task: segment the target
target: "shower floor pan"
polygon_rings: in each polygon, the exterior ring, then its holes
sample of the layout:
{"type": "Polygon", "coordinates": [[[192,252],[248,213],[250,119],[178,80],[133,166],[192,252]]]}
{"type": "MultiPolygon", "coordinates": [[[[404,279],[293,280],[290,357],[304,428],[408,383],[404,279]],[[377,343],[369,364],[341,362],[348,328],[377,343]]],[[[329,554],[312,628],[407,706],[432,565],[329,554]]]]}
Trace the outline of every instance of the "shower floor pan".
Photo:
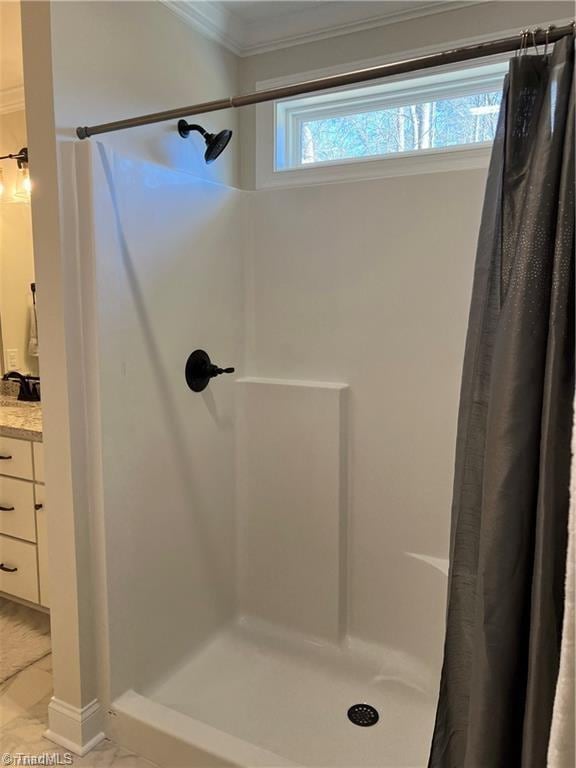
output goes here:
{"type": "Polygon", "coordinates": [[[132,729],[138,721],[154,727],[158,733],[170,731],[173,742],[148,754],[142,750],[143,736],[135,736],[126,743],[168,768],[180,765],[190,768],[227,765],[250,766],[322,766],[338,768],[425,768],[433,725],[435,698],[414,683],[413,671],[403,658],[381,660],[388,654],[354,644],[341,648],[288,635],[255,622],[241,622],[215,636],[206,646],[156,686],[140,693],[129,692],[115,702],[115,710],[131,717],[132,729]],[[378,723],[369,727],[356,726],[347,717],[349,707],[366,702],[378,710],[378,723]],[[185,745],[175,743],[184,739],[192,751],[186,752],[185,745]]]}

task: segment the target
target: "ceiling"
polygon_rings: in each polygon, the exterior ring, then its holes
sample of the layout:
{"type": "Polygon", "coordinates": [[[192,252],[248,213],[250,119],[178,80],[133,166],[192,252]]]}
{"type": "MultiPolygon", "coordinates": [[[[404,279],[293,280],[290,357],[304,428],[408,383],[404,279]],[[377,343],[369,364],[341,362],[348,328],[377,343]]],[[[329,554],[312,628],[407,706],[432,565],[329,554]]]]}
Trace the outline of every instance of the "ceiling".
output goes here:
{"type": "Polygon", "coordinates": [[[0,2],[0,91],[17,88],[23,86],[23,71],[20,14],[20,4],[16,2],[0,2]]]}
{"type": "Polygon", "coordinates": [[[391,23],[411,18],[437,13],[452,7],[474,4],[484,0],[372,0],[367,2],[363,0],[294,0],[287,2],[280,0],[160,0],[181,17],[241,56],[251,55],[275,49],[391,23]]]}
{"type": "MultiPolygon", "coordinates": [[[[297,12],[303,9],[304,0],[300,0],[285,2],[280,0],[272,2],[266,2],[262,0],[223,0],[220,4],[235,14],[249,22],[259,21],[297,12]]],[[[314,2],[311,0],[306,2],[306,9],[323,5],[323,2],[314,2]]]]}

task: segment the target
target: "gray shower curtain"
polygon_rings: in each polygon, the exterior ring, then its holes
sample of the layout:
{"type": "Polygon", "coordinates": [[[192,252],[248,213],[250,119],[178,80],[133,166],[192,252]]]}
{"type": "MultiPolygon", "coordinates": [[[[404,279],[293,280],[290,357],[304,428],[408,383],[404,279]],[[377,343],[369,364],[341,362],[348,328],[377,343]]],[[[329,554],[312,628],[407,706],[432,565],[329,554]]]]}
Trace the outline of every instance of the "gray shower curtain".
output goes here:
{"type": "Polygon", "coordinates": [[[574,368],[574,37],[560,40],[550,55],[520,55],[511,60],[491,161],[479,239],[461,391],[453,500],[447,622],[442,676],[429,768],[545,768],[559,656],[563,611],[574,368]]]}

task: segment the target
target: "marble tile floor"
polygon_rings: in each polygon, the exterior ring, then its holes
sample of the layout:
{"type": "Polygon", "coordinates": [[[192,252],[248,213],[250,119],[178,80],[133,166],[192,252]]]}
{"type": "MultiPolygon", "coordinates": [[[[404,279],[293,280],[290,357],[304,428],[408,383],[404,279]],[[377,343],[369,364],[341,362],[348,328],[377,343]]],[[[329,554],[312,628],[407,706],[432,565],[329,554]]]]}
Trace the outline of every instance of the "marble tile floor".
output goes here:
{"type": "MultiPolygon", "coordinates": [[[[43,737],[47,722],[47,708],[52,692],[51,656],[48,655],[0,685],[0,760],[3,765],[11,765],[5,755],[60,755],[61,759],[60,764],[64,764],[65,751],[43,737]]],[[[155,768],[154,764],[106,740],[83,758],[74,755],[71,765],[84,768],[155,768]]],[[[22,758],[19,763],[12,757],[14,765],[26,765],[22,758]]]]}

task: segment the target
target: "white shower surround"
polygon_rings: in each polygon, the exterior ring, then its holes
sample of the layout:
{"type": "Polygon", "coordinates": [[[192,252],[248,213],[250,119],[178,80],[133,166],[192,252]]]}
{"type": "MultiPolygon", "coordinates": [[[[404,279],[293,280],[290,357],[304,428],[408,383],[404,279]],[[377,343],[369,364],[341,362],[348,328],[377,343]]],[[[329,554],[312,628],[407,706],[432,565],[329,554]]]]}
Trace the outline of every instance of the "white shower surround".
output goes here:
{"type": "Polygon", "coordinates": [[[102,513],[105,533],[106,627],[103,652],[108,670],[103,685],[108,735],[165,766],[294,765],[424,767],[433,718],[442,642],[446,581],[445,571],[457,402],[475,246],[485,171],[443,173],[441,195],[437,174],[264,192],[242,192],[117,154],[95,142],[79,148],[80,191],[91,188],[90,199],[80,200],[86,244],[81,253],[94,270],[102,465],[102,513]],[[219,364],[235,365],[243,384],[222,376],[201,397],[186,389],[182,367],[195,347],[205,347],[219,364]],[[274,611],[274,604],[286,600],[292,559],[296,584],[301,564],[313,579],[322,572],[333,600],[315,603],[316,588],[295,591],[303,613],[274,611]],[[346,708],[360,700],[379,707],[382,719],[374,729],[357,728],[346,720],[346,708]],[[273,561],[245,556],[257,543],[262,524],[262,548],[280,547],[283,535],[292,547],[274,576],[273,561]],[[259,486],[267,485],[266,505],[279,489],[278,526],[264,526],[266,515],[249,507],[259,486]],[[287,449],[309,460],[280,463],[275,478],[264,458],[287,449]],[[286,518],[301,498],[314,505],[316,524],[303,527],[305,503],[290,526],[286,518]],[[334,547],[321,551],[323,528],[334,531],[334,547]],[[267,394],[252,394],[248,412],[242,390],[249,386],[267,394]],[[285,417],[279,421],[264,402],[278,403],[285,417]],[[329,479],[313,488],[316,466],[329,479]],[[258,585],[261,597],[251,602],[250,584],[258,585]],[[246,464],[248,440],[256,452],[246,464]],[[259,428],[254,437],[246,412],[259,428]],[[246,492],[246,471],[254,482],[246,492]],[[318,574],[311,566],[318,551],[318,574]]]}

